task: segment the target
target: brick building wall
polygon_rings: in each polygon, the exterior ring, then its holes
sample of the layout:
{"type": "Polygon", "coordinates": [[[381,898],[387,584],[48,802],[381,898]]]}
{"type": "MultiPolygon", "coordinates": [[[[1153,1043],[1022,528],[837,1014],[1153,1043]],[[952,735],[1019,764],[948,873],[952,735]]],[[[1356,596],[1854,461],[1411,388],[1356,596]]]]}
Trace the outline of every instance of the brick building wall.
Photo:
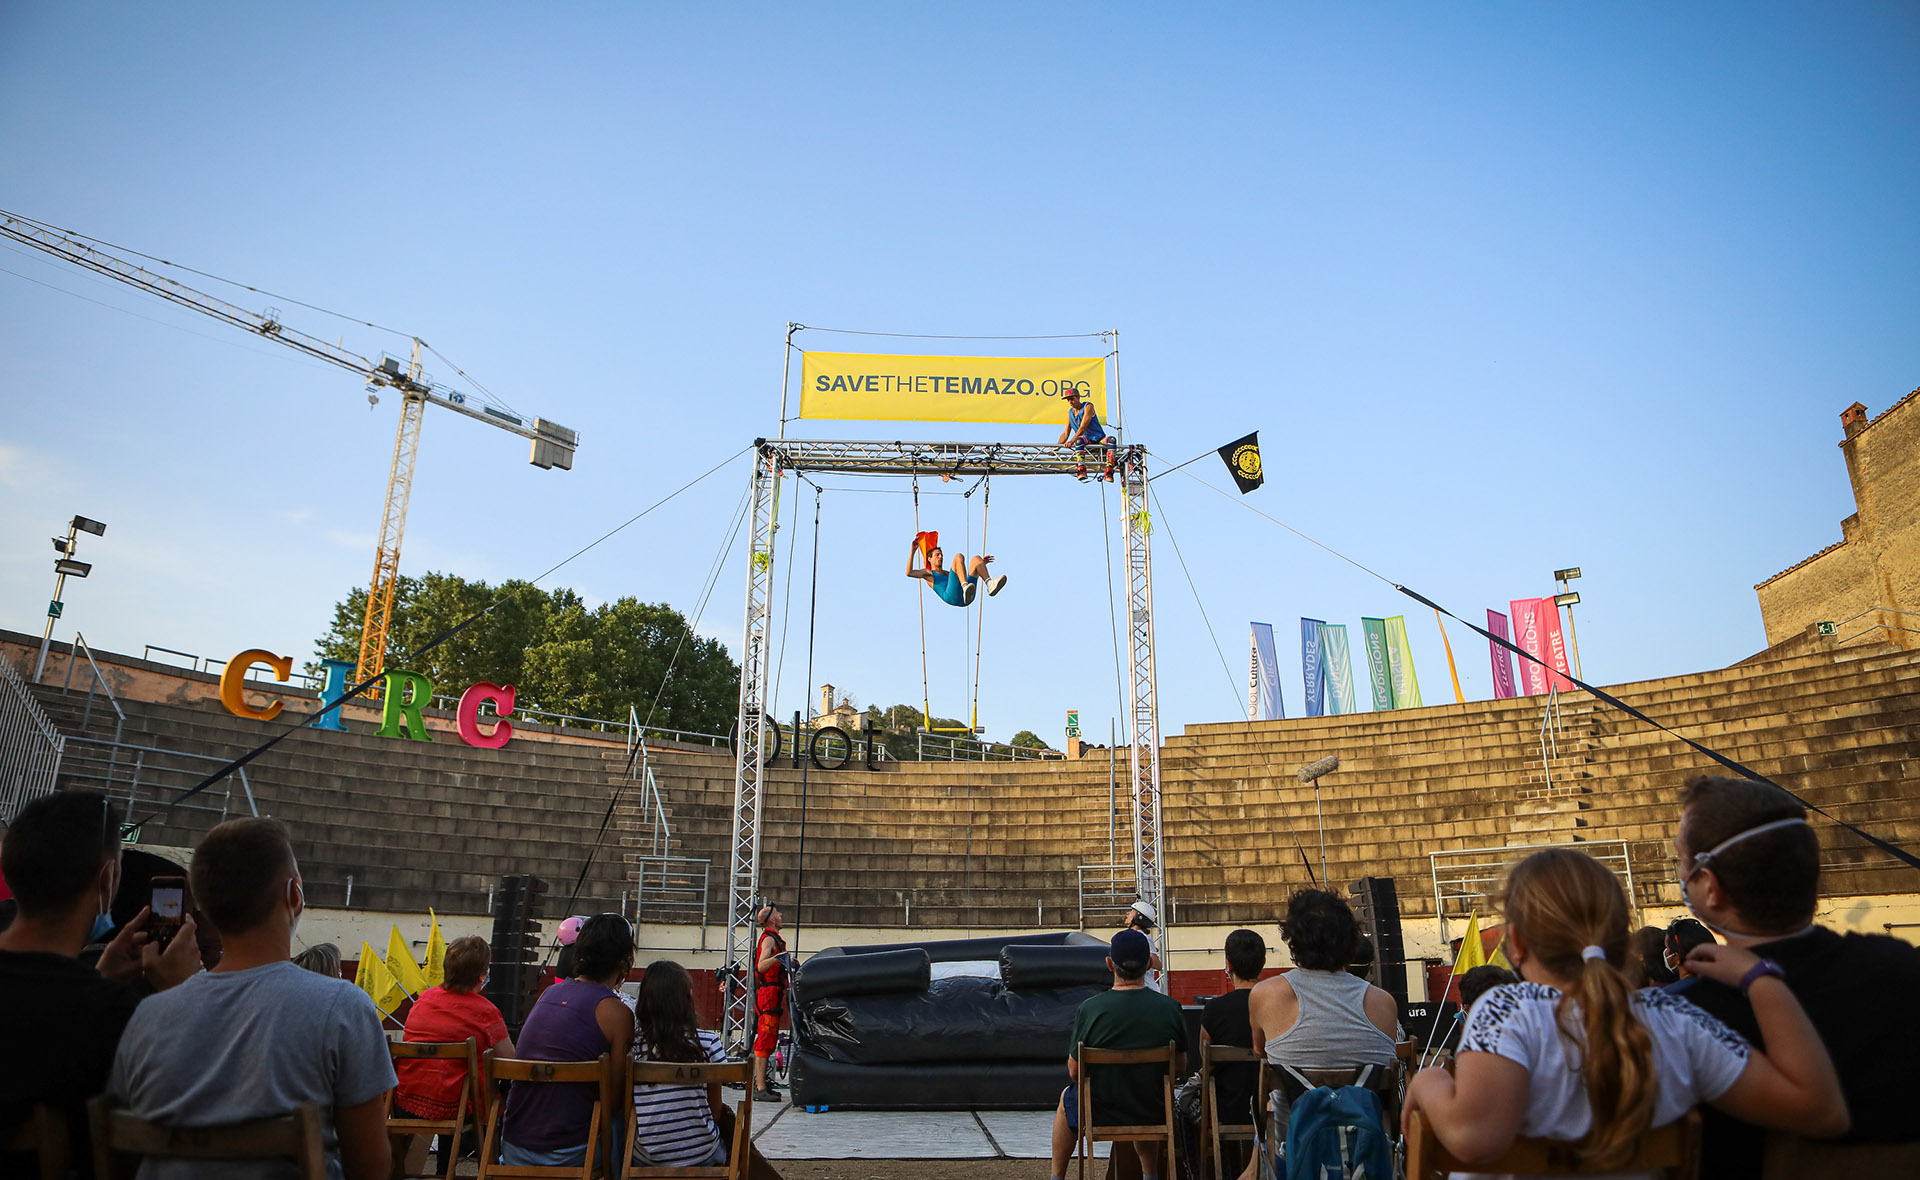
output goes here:
{"type": "Polygon", "coordinates": [[[1907,648],[1920,647],[1920,390],[1915,390],[1877,417],[1869,419],[1865,407],[1857,402],[1841,414],[1845,437],[1841,444],[1857,510],[1842,522],[1842,540],[1756,586],[1769,646],[1793,639],[1821,621],[1840,624],[1839,643],[1871,635],[1907,648]]]}

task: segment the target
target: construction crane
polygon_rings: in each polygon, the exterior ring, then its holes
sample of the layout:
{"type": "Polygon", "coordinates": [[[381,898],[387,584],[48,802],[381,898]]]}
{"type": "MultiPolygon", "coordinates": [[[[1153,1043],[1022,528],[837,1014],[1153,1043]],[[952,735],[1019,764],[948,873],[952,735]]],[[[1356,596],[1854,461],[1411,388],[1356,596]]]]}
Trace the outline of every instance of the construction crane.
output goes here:
{"type": "Polygon", "coordinates": [[[415,336],[407,360],[383,354],[377,363],[344,348],[285,326],[276,308],[257,313],[187,286],[61,229],[0,209],[1,236],[355,373],[365,381],[370,403],[377,404],[379,388],[398,391],[402,403],[373,573],[369,588],[355,679],[359,683],[377,674],[383,666],[398,576],[399,562],[425,407],[430,403],[532,440],[530,463],[541,468],[570,470],[578,441],[578,433],[550,421],[517,413],[475,383],[475,393],[440,384],[423,373],[421,354],[425,342],[415,336]]]}

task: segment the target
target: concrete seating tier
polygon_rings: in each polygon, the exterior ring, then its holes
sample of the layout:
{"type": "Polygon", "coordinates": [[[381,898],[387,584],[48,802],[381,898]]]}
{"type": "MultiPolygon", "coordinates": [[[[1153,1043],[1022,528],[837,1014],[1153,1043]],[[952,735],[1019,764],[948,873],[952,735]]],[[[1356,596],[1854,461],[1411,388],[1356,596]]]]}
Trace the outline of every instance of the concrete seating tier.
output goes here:
{"type": "MultiPolygon", "coordinates": [[[[1343,760],[1320,790],[1329,878],[1338,886],[1365,874],[1393,876],[1406,919],[1433,917],[1431,852],[1581,840],[1627,841],[1642,903],[1670,902],[1675,796],[1684,778],[1715,766],[1683,744],[1577,692],[1560,697],[1556,752],[1542,759],[1542,697],[1268,723],[1209,722],[1168,737],[1161,756],[1166,852],[1176,922],[1268,924],[1288,893],[1321,873],[1314,793],[1293,772],[1329,752],[1343,760]]],[[[354,907],[484,913],[488,888],[503,872],[535,872],[567,891],[624,774],[623,751],[600,740],[518,741],[503,751],[471,750],[448,734],[430,745],[374,737],[360,720],[351,734],[298,731],[249,769],[260,808],[290,820],[317,905],[339,904],[352,875],[354,907]]],[[[1107,761],[1099,757],[1076,763],[913,763],[807,772],[804,914],[790,915],[816,926],[1026,928],[1078,921],[1077,866],[1108,861],[1107,761]]],[[[1901,843],[1920,843],[1920,794],[1908,782],[1920,732],[1920,655],[1879,644],[1826,649],[1798,644],[1727,669],[1621,686],[1610,690],[1663,722],[1790,786],[1815,804],[1901,843]]],[[[650,754],[675,857],[708,860],[709,922],[724,923],[734,764],[725,750],[658,746],[650,754]]],[[[214,704],[122,703],[129,713],[124,741],[228,757],[244,751],[280,727],[232,717],[214,704]]],[[[801,772],[779,762],[764,775],[761,823],[762,890],[786,902],[800,885],[801,772]]],[[[627,786],[576,911],[617,907],[658,834],[638,789],[627,786]]],[[[1915,892],[1913,873],[1820,819],[1830,893],[1915,892]]],[[[149,840],[189,844],[209,818],[189,813],[149,830],[149,840]]],[[[1130,863],[1127,765],[1120,762],[1116,795],[1120,859],[1130,863]]],[[[50,715],[69,733],[81,728],[78,699],[43,692],[50,715]]],[[[107,737],[112,723],[96,706],[87,733],[107,737]]]]}

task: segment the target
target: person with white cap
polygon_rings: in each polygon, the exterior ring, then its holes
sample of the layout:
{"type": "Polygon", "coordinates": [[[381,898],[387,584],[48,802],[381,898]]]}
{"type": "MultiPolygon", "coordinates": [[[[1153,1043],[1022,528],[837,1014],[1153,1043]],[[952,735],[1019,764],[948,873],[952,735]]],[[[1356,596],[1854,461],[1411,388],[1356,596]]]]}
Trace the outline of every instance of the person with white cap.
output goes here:
{"type": "Polygon", "coordinates": [[[1157,911],[1151,903],[1141,898],[1135,898],[1123,922],[1123,928],[1135,930],[1145,935],[1153,949],[1145,985],[1153,990],[1167,995],[1167,989],[1159,947],[1159,942],[1154,932],[1158,924],[1157,911]]]}

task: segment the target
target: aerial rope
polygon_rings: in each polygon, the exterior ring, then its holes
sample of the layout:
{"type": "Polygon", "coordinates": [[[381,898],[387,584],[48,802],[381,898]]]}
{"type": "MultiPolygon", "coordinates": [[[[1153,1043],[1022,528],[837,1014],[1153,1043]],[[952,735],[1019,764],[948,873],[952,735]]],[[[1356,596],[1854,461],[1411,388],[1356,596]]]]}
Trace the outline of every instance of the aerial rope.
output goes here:
{"type": "MultiPolygon", "coordinates": [[[[924,593],[918,593],[916,597],[919,610],[920,649],[922,660],[923,686],[923,727],[931,727],[932,719],[930,708],[930,690],[925,629],[924,593]]],[[[920,512],[920,493],[917,473],[913,478],[912,485],[916,542],[924,545],[925,534],[921,531],[920,512]]],[[[921,581],[920,586],[922,591],[928,588],[928,583],[921,581]]],[[[924,564],[926,555],[923,547],[922,560],[924,564]]]]}
{"type": "MultiPolygon", "coordinates": [[[[979,599],[980,609],[975,634],[975,658],[973,671],[970,728],[975,732],[979,731],[978,712],[979,685],[986,599],[991,595],[981,595],[979,599]]],[[[980,554],[985,554],[988,547],[987,540],[988,523],[990,514],[991,476],[990,470],[983,478],[979,486],[983,494],[982,534],[978,548],[980,554]]]]}
{"type": "MultiPolygon", "coordinates": [[[[806,684],[808,692],[812,692],[817,609],[818,563],[821,511],[821,489],[815,485],[816,496],[809,613],[807,668],[806,684]]],[[[810,755],[806,760],[800,762],[801,772],[800,816],[797,855],[797,876],[794,898],[796,923],[804,928],[801,906],[804,886],[808,793],[808,767],[812,759],[810,755]]],[[[797,730],[794,736],[795,760],[799,762],[798,753],[800,736],[797,730]]],[[[798,950],[798,936],[796,932],[794,950],[798,950]]]]}

